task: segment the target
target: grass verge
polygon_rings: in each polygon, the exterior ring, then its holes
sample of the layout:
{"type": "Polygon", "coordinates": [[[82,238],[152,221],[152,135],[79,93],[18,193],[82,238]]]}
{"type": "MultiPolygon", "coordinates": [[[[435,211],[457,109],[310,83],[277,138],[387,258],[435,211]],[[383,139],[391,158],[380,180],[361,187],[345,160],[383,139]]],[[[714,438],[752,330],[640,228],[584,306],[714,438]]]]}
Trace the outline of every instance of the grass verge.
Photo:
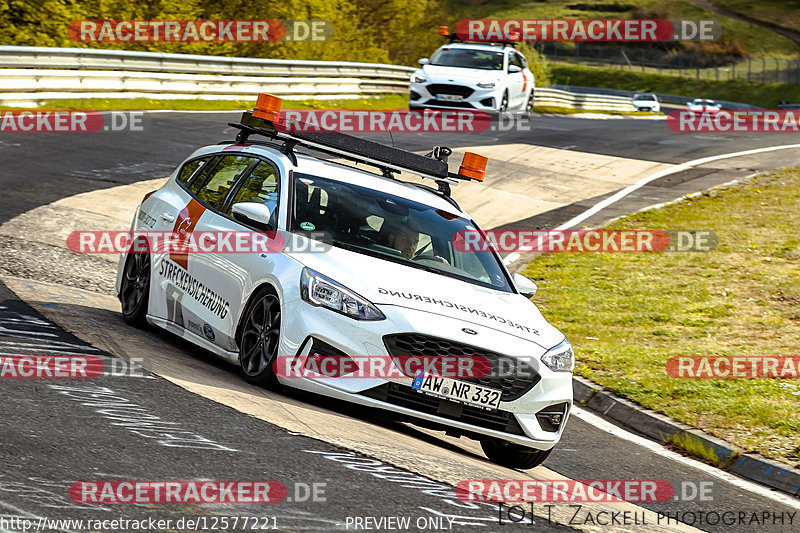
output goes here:
{"type": "MultiPolygon", "coordinates": [[[[255,94],[252,100],[163,100],[143,98],[124,99],[102,99],[98,98],[82,99],[63,99],[47,101],[37,108],[44,110],[92,110],[96,111],[117,110],[199,110],[218,111],[251,109],[255,103],[255,94]]],[[[376,109],[380,110],[401,109],[408,109],[408,94],[392,94],[366,98],[326,100],[283,100],[282,109],[304,110],[317,109],[342,109],[353,110],[376,109]]],[[[0,106],[0,109],[20,109],[8,106],[0,106]]]]}
{"type": "Polygon", "coordinates": [[[785,84],[733,81],[719,82],[653,74],[595,68],[558,65],[551,65],[552,81],[556,84],[596,87],[679,95],[696,98],[701,97],[745,103],[769,109],[776,109],[781,99],[792,103],[800,103],[800,84],[785,84]]]}
{"type": "Polygon", "coordinates": [[[630,215],[608,225],[612,229],[707,229],[715,231],[720,245],[714,252],[701,253],[624,254],[620,253],[546,254],[535,259],[523,272],[540,285],[535,300],[545,315],[573,341],[577,356],[576,372],[621,396],[713,434],[739,446],[794,465],[800,465],[800,416],[800,380],[748,379],[678,379],[667,376],[664,365],[671,356],[797,356],[800,343],[800,169],[777,171],[755,178],[738,187],[716,189],[663,208],[630,215]]]}

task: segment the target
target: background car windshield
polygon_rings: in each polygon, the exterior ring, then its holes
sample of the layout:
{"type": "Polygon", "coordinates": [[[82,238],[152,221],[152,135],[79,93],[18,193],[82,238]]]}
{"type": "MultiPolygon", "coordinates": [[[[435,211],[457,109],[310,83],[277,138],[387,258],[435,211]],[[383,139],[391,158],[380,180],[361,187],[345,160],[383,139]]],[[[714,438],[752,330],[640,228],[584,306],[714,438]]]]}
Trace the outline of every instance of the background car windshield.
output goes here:
{"type": "Polygon", "coordinates": [[[503,53],[499,52],[478,50],[456,49],[445,48],[437,51],[431,58],[430,65],[458,67],[489,70],[503,70],[503,53]]]}
{"type": "Polygon", "coordinates": [[[316,176],[295,173],[293,201],[290,223],[290,231],[331,242],[335,246],[506,292],[512,292],[507,276],[494,254],[488,251],[467,251],[465,246],[454,245],[454,236],[463,236],[465,231],[477,231],[471,221],[430,206],[368,188],[316,176]]]}
{"type": "Polygon", "coordinates": [[[654,95],[647,94],[644,94],[640,95],[636,95],[634,96],[634,100],[654,100],[656,99],[654,95]]]}

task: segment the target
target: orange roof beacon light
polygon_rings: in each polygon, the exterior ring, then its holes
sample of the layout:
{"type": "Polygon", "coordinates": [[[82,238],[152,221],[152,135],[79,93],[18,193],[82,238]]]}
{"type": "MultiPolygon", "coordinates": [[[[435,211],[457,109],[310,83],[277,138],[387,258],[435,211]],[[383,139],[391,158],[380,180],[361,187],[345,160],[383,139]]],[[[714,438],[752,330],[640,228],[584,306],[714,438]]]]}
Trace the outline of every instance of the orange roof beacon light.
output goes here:
{"type": "Polygon", "coordinates": [[[458,174],[460,176],[479,181],[483,181],[485,176],[485,171],[488,159],[488,158],[472,152],[465,152],[458,174]]]}
{"type": "Polygon", "coordinates": [[[439,26],[439,28],[438,32],[440,36],[447,36],[449,35],[449,31],[448,26],[439,26]]]}
{"type": "Polygon", "coordinates": [[[282,99],[276,96],[266,93],[260,93],[258,96],[256,105],[253,110],[252,116],[273,122],[278,122],[282,103],[282,99]]]}

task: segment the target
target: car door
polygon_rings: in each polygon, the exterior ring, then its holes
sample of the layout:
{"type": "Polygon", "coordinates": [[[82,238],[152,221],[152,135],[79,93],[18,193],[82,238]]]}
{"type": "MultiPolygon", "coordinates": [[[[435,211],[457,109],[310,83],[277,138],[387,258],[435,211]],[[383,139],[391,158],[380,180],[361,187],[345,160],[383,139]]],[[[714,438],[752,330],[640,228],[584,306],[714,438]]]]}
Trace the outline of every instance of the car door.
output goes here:
{"type": "MultiPolygon", "coordinates": [[[[213,327],[218,327],[228,319],[231,295],[225,279],[210,278],[197,264],[212,254],[194,253],[177,253],[174,249],[163,256],[163,265],[156,269],[166,281],[167,319],[181,328],[213,341],[213,327]],[[215,320],[214,326],[210,325],[209,320],[215,320]]],[[[203,226],[203,219],[213,215],[213,210],[222,206],[236,183],[256,162],[255,158],[238,154],[217,154],[183,186],[189,197],[187,204],[177,215],[173,227],[176,238],[185,239],[196,237],[203,226]]]]}
{"type": "MultiPolygon", "coordinates": [[[[170,181],[150,197],[147,207],[147,211],[139,215],[148,222],[145,226],[138,226],[139,230],[152,231],[161,236],[186,231],[192,224],[192,220],[198,219],[204,209],[193,199],[188,186],[214,166],[218,158],[211,155],[204,155],[186,161],[178,171],[174,181],[170,181]]],[[[180,287],[179,265],[173,261],[183,262],[180,258],[167,252],[163,245],[163,239],[151,243],[151,262],[152,268],[150,300],[148,314],[170,321],[183,327],[182,309],[183,291],[180,287]]]]}
{"type": "Polygon", "coordinates": [[[525,94],[523,91],[527,84],[525,77],[524,68],[520,55],[513,51],[508,53],[507,81],[507,85],[509,96],[509,109],[518,108],[524,105],[525,101],[525,94]],[[517,67],[519,71],[511,73],[512,67],[517,67]]]}
{"type": "Polygon", "coordinates": [[[260,231],[256,228],[251,228],[234,218],[232,214],[232,206],[237,203],[252,202],[268,205],[272,213],[270,226],[277,229],[279,194],[279,171],[277,165],[265,159],[255,159],[246,172],[240,175],[223,200],[215,203],[201,219],[195,231],[217,235],[224,239],[226,235],[230,237],[230,253],[201,253],[193,260],[191,271],[199,280],[211,280],[211,287],[226,300],[224,314],[200,305],[193,317],[201,328],[203,337],[225,349],[232,351],[236,349],[235,330],[238,318],[242,311],[244,297],[263,272],[271,270],[274,264],[274,253],[250,253],[236,249],[236,232],[260,231]]]}

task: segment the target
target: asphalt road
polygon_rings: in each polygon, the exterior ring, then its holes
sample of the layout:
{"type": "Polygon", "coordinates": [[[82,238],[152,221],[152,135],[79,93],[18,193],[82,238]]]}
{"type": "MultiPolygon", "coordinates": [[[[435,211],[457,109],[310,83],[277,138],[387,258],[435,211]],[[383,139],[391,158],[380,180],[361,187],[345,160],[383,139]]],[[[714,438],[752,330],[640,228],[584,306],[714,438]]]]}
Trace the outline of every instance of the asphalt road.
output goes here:
{"type": "MultiPolygon", "coordinates": [[[[324,531],[343,527],[348,516],[410,516],[413,520],[458,515],[462,525],[428,522],[430,530],[443,530],[482,524],[481,530],[498,530],[496,509],[490,506],[467,510],[458,508],[441,492],[423,493],[424,477],[414,472],[397,473],[393,482],[357,466],[380,466],[329,444],[299,436],[191,393],[158,378],[100,377],[89,385],[71,383],[64,385],[32,380],[3,380],[4,401],[0,411],[0,532],[16,530],[2,523],[2,518],[107,518],[247,516],[275,517],[279,531],[324,531]],[[124,479],[212,479],[275,480],[286,484],[292,497],[295,484],[325,483],[325,501],[285,502],[258,506],[78,505],[66,496],[69,485],[78,480],[120,480],[124,479]],[[96,400],[117,397],[136,406],[139,413],[170,423],[203,446],[194,448],[167,446],[130,426],[115,425],[96,400]]],[[[0,223],[32,209],[75,194],[166,175],[196,147],[233,137],[233,130],[223,125],[237,115],[221,114],[158,113],[147,116],[145,131],[85,134],[3,134],[0,139],[0,223]]],[[[790,524],[787,513],[796,510],[701,470],[605,432],[573,416],[562,441],[544,465],[572,479],[665,479],[677,485],[712,481],[712,500],[644,505],[659,512],[747,512],[783,514],[784,524],[694,525],[708,531],[795,531],[800,517],[790,524]]],[[[533,131],[510,131],[479,135],[463,134],[446,139],[455,146],[507,143],[521,143],[616,156],[677,163],[713,155],[793,142],[784,135],[698,135],[670,132],[663,121],[538,117],[533,131]]],[[[94,355],[95,350],[44,320],[4,288],[0,286],[0,342],[4,354],[45,353],[61,349],[94,355]]],[[[725,168],[699,175],[690,173],[652,184],[664,198],[677,196],[692,185],[720,183],[759,170],[798,164],[777,151],[737,169],[725,168]]],[[[389,422],[375,412],[352,409],[303,395],[300,400],[321,405],[424,440],[448,444],[408,426],[389,422]]],[[[370,136],[410,150],[424,150],[443,142],[439,134],[370,136]]],[[[539,215],[534,222],[550,228],[572,216],[570,209],[539,215]]],[[[623,201],[617,209],[630,210],[653,201],[646,194],[623,201]]],[[[513,529],[553,531],[566,528],[538,519],[536,524],[513,529]]]]}

